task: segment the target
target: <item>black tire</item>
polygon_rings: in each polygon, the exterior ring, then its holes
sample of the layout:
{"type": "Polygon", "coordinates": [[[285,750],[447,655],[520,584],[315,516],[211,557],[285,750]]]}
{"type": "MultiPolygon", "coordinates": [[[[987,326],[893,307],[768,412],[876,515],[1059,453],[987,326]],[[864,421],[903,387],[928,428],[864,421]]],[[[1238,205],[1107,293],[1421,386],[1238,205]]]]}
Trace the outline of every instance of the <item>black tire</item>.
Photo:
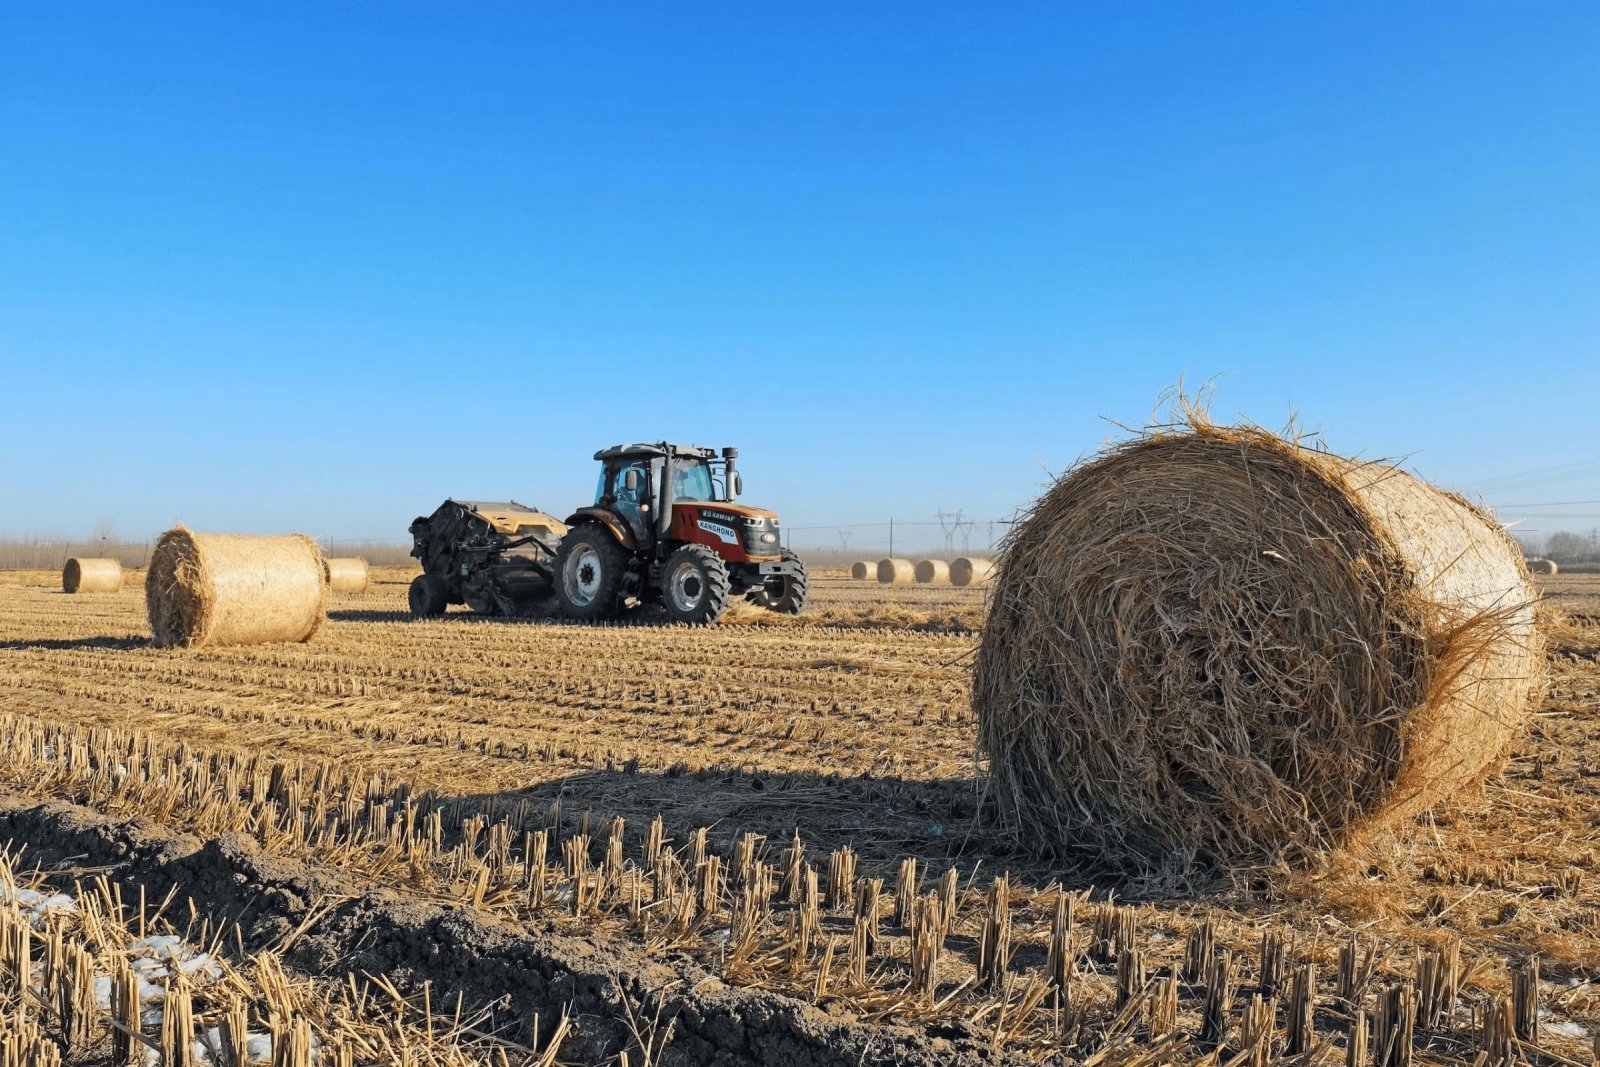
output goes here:
{"type": "Polygon", "coordinates": [[[417,617],[436,617],[444,614],[449,601],[449,593],[445,582],[437,576],[425,573],[414,578],[408,590],[408,601],[411,614],[417,617]]]}
{"type": "Polygon", "coordinates": [[[608,530],[601,523],[587,522],[571,528],[563,539],[555,559],[555,591],[563,614],[569,618],[582,621],[594,621],[612,618],[618,613],[628,560],[626,553],[608,530]]]}
{"type": "Polygon", "coordinates": [[[777,576],[767,579],[763,586],[751,592],[749,599],[757,605],[777,613],[798,615],[803,612],[808,600],[808,576],[803,563],[792,550],[784,549],[782,554],[784,562],[796,564],[800,570],[795,576],[777,576]]]}
{"type": "Polygon", "coordinates": [[[727,607],[731,596],[731,582],[725,562],[711,549],[703,545],[691,544],[678,548],[668,558],[661,577],[661,590],[667,614],[673,621],[691,624],[711,624],[717,622],[727,607]]]}

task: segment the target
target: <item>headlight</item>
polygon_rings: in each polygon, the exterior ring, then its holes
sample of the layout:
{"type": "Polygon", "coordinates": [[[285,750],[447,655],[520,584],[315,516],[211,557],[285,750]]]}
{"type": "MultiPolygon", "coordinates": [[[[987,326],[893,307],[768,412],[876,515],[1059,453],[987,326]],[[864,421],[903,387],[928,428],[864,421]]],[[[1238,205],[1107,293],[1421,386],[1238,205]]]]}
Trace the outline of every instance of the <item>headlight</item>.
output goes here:
{"type": "Polygon", "coordinates": [[[777,542],[777,534],[769,532],[761,535],[761,541],[767,544],[771,544],[777,542]]]}

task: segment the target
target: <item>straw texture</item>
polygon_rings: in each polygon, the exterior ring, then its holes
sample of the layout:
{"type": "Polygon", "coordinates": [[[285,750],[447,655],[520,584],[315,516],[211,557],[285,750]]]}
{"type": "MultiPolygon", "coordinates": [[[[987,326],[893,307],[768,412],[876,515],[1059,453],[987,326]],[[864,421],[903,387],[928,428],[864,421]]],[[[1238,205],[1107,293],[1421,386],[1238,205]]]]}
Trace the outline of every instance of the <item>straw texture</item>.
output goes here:
{"type": "Polygon", "coordinates": [[[886,558],[879,561],[876,566],[877,581],[881,584],[897,585],[902,584],[912,584],[914,580],[914,565],[910,560],[895,558],[886,558]]]}
{"type": "Polygon", "coordinates": [[[301,535],[263,536],[197,533],[180,526],[163,534],[153,551],[146,580],[146,603],[155,645],[195,647],[310,640],[324,619],[326,590],[324,565],[316,542],[301,535]]]}
{"type": "Polygon", "coordinates": [[[876,564],[870,562],[858,561],[851,565],[851,578],[857,580],[867,580],[874,579],[876,575],[876,564]]]}
{"type": "Polygon", "coordinates": [[[1061,852],[1085,851],[1111,866],[1148,872],[1199,863],[1224,868],[1306,862],[1372,828],[1409,816],[1481,777],[1501,755],[1542,684],[1543,658],[1530,607],[1534,598],[1520,552],[1491,516],[1394,468],[1317,452],[1258,429],[1218,427],[1193,414],[1182,427],[1151,431],[1081,466],[1058,481],[1005,542],[974,675],[973,704],[1002,809],[1015,825],[1061,852]]]}
{"type": "Polygon", "coordinates": [[[1559,573],[1559,567],[1555,561],[1541,558],[1527,559],[1527,566],[1532,574],[1544,576],[1553,576],[1559,573]]]}
{"type": "Polygon", "coordinates": [[[62,576],[62,588],[65,593],[117,592],[122,589],[124,578],[121,562],[115,559],[95,558],[70,558],[65,563],[62,576]]]}
{"type": "Polygon", "coordinates": [[[370,579],[368,563],[362,558],[329,558],[324,560],[325,571],[330,591],[338,593],[363,593],[368,590],[370,579]]]}
{"type": "Polygon", "coordinates": [[[964,587],[987,584],[992,578],[995,572],[995,565],[993,560],[985,558],[974,558],[962,557],[951,561],[949,569],[950,585],[964,587]]]}
{"type": "Polygon", "coordinates": [[[914,567],[914,573],[915,581],[920,584],[934,584],[947,582],[949,578],[950,568],[948,563],[942,560],[925,559],[917,561],[914,567]]]}

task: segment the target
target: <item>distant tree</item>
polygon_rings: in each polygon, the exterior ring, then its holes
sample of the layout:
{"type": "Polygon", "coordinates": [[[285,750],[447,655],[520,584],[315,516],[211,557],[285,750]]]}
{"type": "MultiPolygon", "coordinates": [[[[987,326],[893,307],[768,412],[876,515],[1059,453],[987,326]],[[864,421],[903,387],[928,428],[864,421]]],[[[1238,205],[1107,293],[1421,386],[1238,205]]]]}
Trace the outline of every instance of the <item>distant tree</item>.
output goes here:
{"type": "Polygon", "coordinates": [[[1550,535],[1544,544],[1547,557],[1559,563],[1575,563],[1586,562],[1596,553],[1590,538],[1567,531],[1560,531],[1550,535]]]}
{"type": "Polygon", "coordinates": [[[89,542],[95,544],[109,544],[116,541],[116,524],[114,518],[108,515],[104,515],[92,525],[89,535],[89,542]]]}

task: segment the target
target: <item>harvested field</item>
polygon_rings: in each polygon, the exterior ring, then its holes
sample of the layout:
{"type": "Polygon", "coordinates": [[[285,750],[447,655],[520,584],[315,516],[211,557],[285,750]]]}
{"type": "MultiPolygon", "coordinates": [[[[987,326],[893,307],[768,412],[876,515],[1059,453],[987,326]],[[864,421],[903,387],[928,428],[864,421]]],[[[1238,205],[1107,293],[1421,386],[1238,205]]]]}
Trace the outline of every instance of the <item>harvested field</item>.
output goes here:
{"type": "MultiPolygon", "coordinates": [[[[983,614],[983,589],[855,584],[841,574],[815,578],[813,612],[796,619],[739,611],[721,629],[496,622],[461,614],[415,623],[404,612],[408,568],[373,568],[370,593],[330,595],[327,620],[310,643],[179,650],[151,646],[137,572],[120,593],[81,599],[60,594],[58,572],[0,574],[0,834],[45,868],[50,889],[103,877],[114,900],[162,902],[242,976],[239,996],[257,1030],[266,996],[246,959],[269,948],[325,1007],[303,1014],[316,1027],[335,1016],[345,975],[384,975],[430,1042],[424,1012],[473,1020],[460,1055],[489,1061],[496,1038],[515,1063],[545,1050],[567,1009],[571,1027],[553,1051],[565,1063],[688,1063],[1032,1062],[1265,1062],[1302,1045],[1310,1065],[1341,1059],[1356,1011],[1383,1040],[1382,1001],[1414,1006],[1417,1061],[1472,1064],[1485,1044],[1531,1062],[1588,1064],[1600,1021],[1600,576],[1552,577],[1546,637],[1553,686],[1498,779],[1434,812],[1409,839],[1384,837],[1325,871],[1237,886],[1109,884],[1098,869],[1059,870],[998,836],[975,781],[967,664],[983,614]],[[1317,963],[1309,1015],[1290,987],[1317,963]]],[[[236,1003],[195,995],[199,1016],[236,1003]]]]}

